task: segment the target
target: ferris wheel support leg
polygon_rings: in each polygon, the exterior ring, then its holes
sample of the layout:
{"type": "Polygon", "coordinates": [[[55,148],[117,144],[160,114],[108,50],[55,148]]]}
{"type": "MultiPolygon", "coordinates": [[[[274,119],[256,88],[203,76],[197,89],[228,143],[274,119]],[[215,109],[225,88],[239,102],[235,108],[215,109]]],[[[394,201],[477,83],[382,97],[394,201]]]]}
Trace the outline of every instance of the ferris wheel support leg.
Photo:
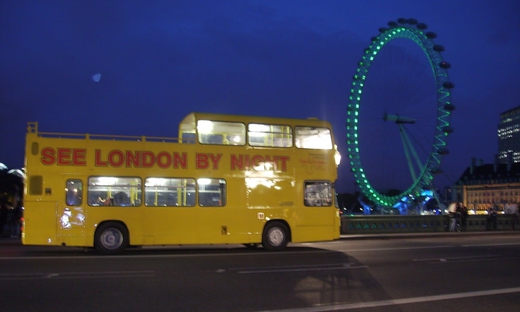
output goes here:
{"type": "Polygon", "coordinates": [[[411,162],[410,155],[405,139],[402,132],[401,131],[401,136],[403,143],[404,150],[407,161],[412,178],[415,182],[416,179],[416,176],[414,168],[411,162]]]}
{"type": "Polygon", "coordinates": [[[440,197],[436,188],[433,188],[433,194],[435,199],[437,200],[439,210],[440,209],[441,214],[445,213],[447,207],[446,206],[443,201],[440,197]]]}
{"type": "Polygon", "coordinates": [[[410,151],[411,149],[413,153],[413,148],[410,143],[407,137],[404,127],[400,124],[399,123],[399,128],[405,154],[409,168],[413,181],[415,181],[417,177],[410,155],[410,151]]]}
{"type": "Polygon", "coordinates": [[[405,154],[409,165],[413,180],[416,181],[417,179],[416,180],[415,170],[413,166],[412,161],[410,158],[410,153],[411,153],[418,169],[422,171],[424,167],[412,143],[407,134],[406,129],[401,125],[403,124],[399,124],[400,131],[402,140],[405,147],[405,154]]]}

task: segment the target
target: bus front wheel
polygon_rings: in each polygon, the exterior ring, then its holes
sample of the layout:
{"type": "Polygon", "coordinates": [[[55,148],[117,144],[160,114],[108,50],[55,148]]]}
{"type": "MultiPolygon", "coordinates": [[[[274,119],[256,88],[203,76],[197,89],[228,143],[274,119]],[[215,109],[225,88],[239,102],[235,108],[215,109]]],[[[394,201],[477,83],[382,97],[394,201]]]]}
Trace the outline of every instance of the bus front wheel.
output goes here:
{"type": "Polygon", "coordinates": [[[263,234],[262,245],[266,250],[275,251],[282,250],[287,246],[288,242],[289,229],[282,223],[278,222],[273,222],[266,225],[263,234]]]}
{"type": "Polygon", "coordinates": [[[115,254],[119,254],[124,251],[128,244],[128,233],[126,229],[122,224],[113,222],[101,224],[97,230],[95,236],[95,248],[99,253],[111,255],[115,254]]]}

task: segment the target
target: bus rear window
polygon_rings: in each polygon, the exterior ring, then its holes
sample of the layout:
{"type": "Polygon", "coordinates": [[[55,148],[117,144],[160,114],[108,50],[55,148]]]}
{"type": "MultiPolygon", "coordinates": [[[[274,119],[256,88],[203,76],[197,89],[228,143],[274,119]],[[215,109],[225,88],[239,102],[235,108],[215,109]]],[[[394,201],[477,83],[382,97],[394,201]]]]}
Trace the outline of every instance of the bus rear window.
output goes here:
{"type": "Polygon", "coordinates": [[[328,181],[305,181],[304,198],[304,202],[305,206],[331,206],[333,199],[333,192],[332,183],[328,181]]]}

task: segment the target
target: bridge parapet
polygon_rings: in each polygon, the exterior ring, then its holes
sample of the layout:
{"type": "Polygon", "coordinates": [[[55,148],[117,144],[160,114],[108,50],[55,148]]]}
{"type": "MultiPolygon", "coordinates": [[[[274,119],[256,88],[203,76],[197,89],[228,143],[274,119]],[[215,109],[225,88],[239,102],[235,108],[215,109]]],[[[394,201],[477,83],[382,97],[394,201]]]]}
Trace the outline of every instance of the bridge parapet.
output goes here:
{"type": "MultiPolygon", "coordinates": [[[[447,215],[430,215],[428,216],[346,216],[341,218],[341,234],[363,234],[396,233],[427,232],[448,232],[450,219],[447,215]]],[[[486,215],[470,215],[467,219],[466,231],[480,231],[493,230],[492,225],[490,229],[486,215]]],[[[513,220],[513,216],[509,215],[498,215],[497,230],[502,231],[513,231],[512,224],[513,220]]],[[[520,226],[517,221],[516,232],[520,226]]]]}

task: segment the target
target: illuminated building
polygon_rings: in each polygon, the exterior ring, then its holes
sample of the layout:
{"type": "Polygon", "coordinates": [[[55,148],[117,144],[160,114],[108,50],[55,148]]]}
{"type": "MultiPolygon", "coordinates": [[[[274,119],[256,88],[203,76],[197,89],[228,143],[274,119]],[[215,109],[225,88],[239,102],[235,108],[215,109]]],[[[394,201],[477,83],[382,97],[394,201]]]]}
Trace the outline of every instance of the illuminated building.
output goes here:
{"type": "Polygon", "coordinates": [[[520,162],[520,105],[518,107],[511,109],[500,114],[500,122],[498,126],[498,137],[499,159],[499,163],[507,163],[509,155],[511,154],[513,162],[516,163],[520,162]]]}
{"type": "Polygon", "coordinates": [[[472,165],[467,168],[454,187],[458,198],[469,210],[479,214],[483,214],[491,207],[496,207],[502,212],[506,204],[520,203],[520,162],[514,163],[511,161],[505,164],[499,163],[497,155],[495,164],[483,164],[481,163],[477,165],[474,158],[472,160],[472,165]]]}
{"type": "Polygon", "coordinates": [[[520,105],[518,107],[508,110],[500,114],[500,122],[498,126],[498,147],[499,153],[495,156],[495,160],[493,164],[483,164],[481,159],[477,165],[475,157],[472,160],[471,166],[466,169],[454,186],[454,200],[460,201],[469,209],[477,213],[484,213],[491,207],[496,207],[503,212],[505,204],[520,204],[520,105]]]}

